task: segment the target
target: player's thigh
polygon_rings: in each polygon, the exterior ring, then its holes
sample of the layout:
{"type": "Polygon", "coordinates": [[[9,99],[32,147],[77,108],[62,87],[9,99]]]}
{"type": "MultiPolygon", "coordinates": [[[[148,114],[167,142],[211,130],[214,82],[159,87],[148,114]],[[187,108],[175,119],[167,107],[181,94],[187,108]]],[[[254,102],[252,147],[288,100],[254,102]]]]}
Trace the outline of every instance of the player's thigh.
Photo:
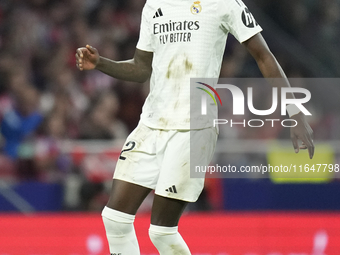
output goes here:
{"type": "Polygon", "coordinates": [[[140,123],[132,133],[128,136],[117,163],[114,175],[111,193],[109,201],[107,205],[108,207],[130,214],[135,214],[141,204],[150,191],[155,188],[159,174],[159,167],[157,164],[157,160],[154,145],[155,136],[153,130],[140,123]]]}
{"type": "Polygon", "coordinates": [[[149,193],[150,193],[151,189],[132,183],[116,179],[113,179],[110,197],[107,206],[113,209],[129,214],[135,215],[137,211],[141,204],[149,193]]]}
{"type": "Polygon", "coordinates": [[[157,195],[155,195],[152,208],[151,220],[151,224],[161,226],[165,226],[170,227],[177,226],[180,218],[188,202],[176,199],[174,199],[157,195]]]}

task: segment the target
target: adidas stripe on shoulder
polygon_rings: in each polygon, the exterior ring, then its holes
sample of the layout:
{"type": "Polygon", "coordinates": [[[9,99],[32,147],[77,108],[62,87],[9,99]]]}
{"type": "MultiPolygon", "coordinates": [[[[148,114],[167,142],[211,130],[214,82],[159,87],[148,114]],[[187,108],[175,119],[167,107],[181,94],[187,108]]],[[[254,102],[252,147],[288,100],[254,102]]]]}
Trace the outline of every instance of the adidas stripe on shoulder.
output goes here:
{"type": "Polygon", "coordinates": [[[154,18],[158,17],[163,16],[163,12],[162,14],[161,8],[158,8],[158,9],[153,17],[154,18]]]}

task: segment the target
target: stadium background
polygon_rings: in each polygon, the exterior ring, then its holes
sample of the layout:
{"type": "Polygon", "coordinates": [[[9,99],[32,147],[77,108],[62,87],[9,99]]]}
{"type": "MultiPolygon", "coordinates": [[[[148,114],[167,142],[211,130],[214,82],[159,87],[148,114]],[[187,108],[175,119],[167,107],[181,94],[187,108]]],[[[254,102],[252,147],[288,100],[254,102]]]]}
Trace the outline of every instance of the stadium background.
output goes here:
{"type": "MultiPolygon", "coordinates": [[[[136,126],[144,99],[148,92],[148,84],[137,84],[116,80],[96,71],[80,73],[75,66],[75,49],[88,43],[98,48],[102,55],[117,60],[132,58],[137,40],[141,11],[144,1],[132,0],[101,1],[97,0],[19,0],[0,2],[0,118],[1,124],[0,147],[0,255],[28,254],[107,254],[108,250],[99,213],[107,201],[112,172],[125,137],[136,126]]],[[[205,190],[198,203],[189,207],[180,223],[180,227],[194,254],[219,255],[239,255],[338,254],[340,235],[339,172],[321,180],[289,181],[280,184],[275,178],[258,178],[243,176],[239,179],[207,179],[205,190]]],[[[264,29],[263,34],[272,50],[289,77],[336,78],[340,76],[340,50],[338,46],[340,39],[340,2],[336,0],[297,0],[293,1],[247,0],[246,3],[264,29]]],[[[287,133],[283,129],[267,130],[234,130],[221,133],[222,143],[218,146],[214,162],[253,165],[269,162],[270,140],[279,139],[283,150],[290,146],[287,133]]],[[[314,114],[309,121],[315,133],[315,140],[319,148],[325,148],[330,164],[340,163],[340,122],[339,85],[306,87],[312,91],[312,99],[308,106],[314,114]]],[[[261,77],[256,64],[234,38],[230,37],[220,77],[261,77]]],[[[143,205],[136,219],[137,234],[141,243],[142,254],[156,254],[147,236],[152,193],[143,205]]],[[[259,93],[254,100],[261,101],[263,96],[259,93]]]]}

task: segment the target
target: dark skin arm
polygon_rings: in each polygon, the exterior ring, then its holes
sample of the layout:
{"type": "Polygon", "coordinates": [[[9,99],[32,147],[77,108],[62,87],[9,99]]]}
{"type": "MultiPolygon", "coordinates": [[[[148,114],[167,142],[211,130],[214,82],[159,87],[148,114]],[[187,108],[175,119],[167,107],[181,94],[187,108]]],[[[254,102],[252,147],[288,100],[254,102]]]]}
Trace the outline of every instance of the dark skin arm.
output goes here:
{"type": "MultiPolygon", "coordinates": [[[[270,83],[274,86],[279,88],[282,87],[290,87],[289,82],[284,72],[274,56],[269,49],[265,41],[260,33],[259,33],[243,43],[249,52],[255,59],[261,72],[265,78],[268,78],[270,83]],[[275,78],[282,78],[280,79],[273,79],[275,78]]],[[[297,121],[298,125],[291,128],[291,139],[296,153],[298,153],[300,149],[308,149],[310,159],[313,158],[314,153],[313,132],[306,120],[304,114],[301,112],[290,117],[297,121]],[[298,140],[302,140],[302,144],[299,148],[298,140]]],[[[295,96],[291,94],[290,97],[292,98],[295,96]]]]}
{"type": "Polygon", "coordinates": [[[89,70],[96,69],[106,74],[115,78],[123,80],[144,83],[151,75],[152,69],[152,65],[153,53],[136,49],[133,59],[124,61],[114,61],[100,56],[97,50],[91,46],[86,45],[86,47],[78,48],[76,54],[77,68],[82,71],[85,70],[89,70]]]}

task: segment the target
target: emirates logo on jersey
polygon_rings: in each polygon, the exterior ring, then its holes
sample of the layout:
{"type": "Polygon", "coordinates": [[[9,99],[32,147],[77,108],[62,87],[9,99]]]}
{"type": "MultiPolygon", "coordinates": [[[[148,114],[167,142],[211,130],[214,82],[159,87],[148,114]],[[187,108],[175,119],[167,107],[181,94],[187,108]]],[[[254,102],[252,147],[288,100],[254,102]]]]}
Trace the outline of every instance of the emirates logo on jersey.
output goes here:
{"type": "Polygon", "coordinates": [[[244,25],[249,28],[253,28],[257,26],[258,24],[252,14],[247,7],[246,7],[242,13],[241,17],[244,25]]]}
{"type": "Polygon", "coordinates": [[[169,22],[165,23],[154,23],[153,28],[153,34],[159,36],[159,40],[160,44],[174,43],[181,42],[190,42],[191,40],[192,33],[190,33],[197,30],[200,28],[199,21],[186,21],[188,20],[180,21],[173,21],[169,20],[169,22]]]}
{"type": "Polygon", "coordinates": [[[195,1],[193,5],[192,5],[190,9],[192,14],[197,14],[201,12],[202,8],[200,4],[200,1],[195,1]]]}

